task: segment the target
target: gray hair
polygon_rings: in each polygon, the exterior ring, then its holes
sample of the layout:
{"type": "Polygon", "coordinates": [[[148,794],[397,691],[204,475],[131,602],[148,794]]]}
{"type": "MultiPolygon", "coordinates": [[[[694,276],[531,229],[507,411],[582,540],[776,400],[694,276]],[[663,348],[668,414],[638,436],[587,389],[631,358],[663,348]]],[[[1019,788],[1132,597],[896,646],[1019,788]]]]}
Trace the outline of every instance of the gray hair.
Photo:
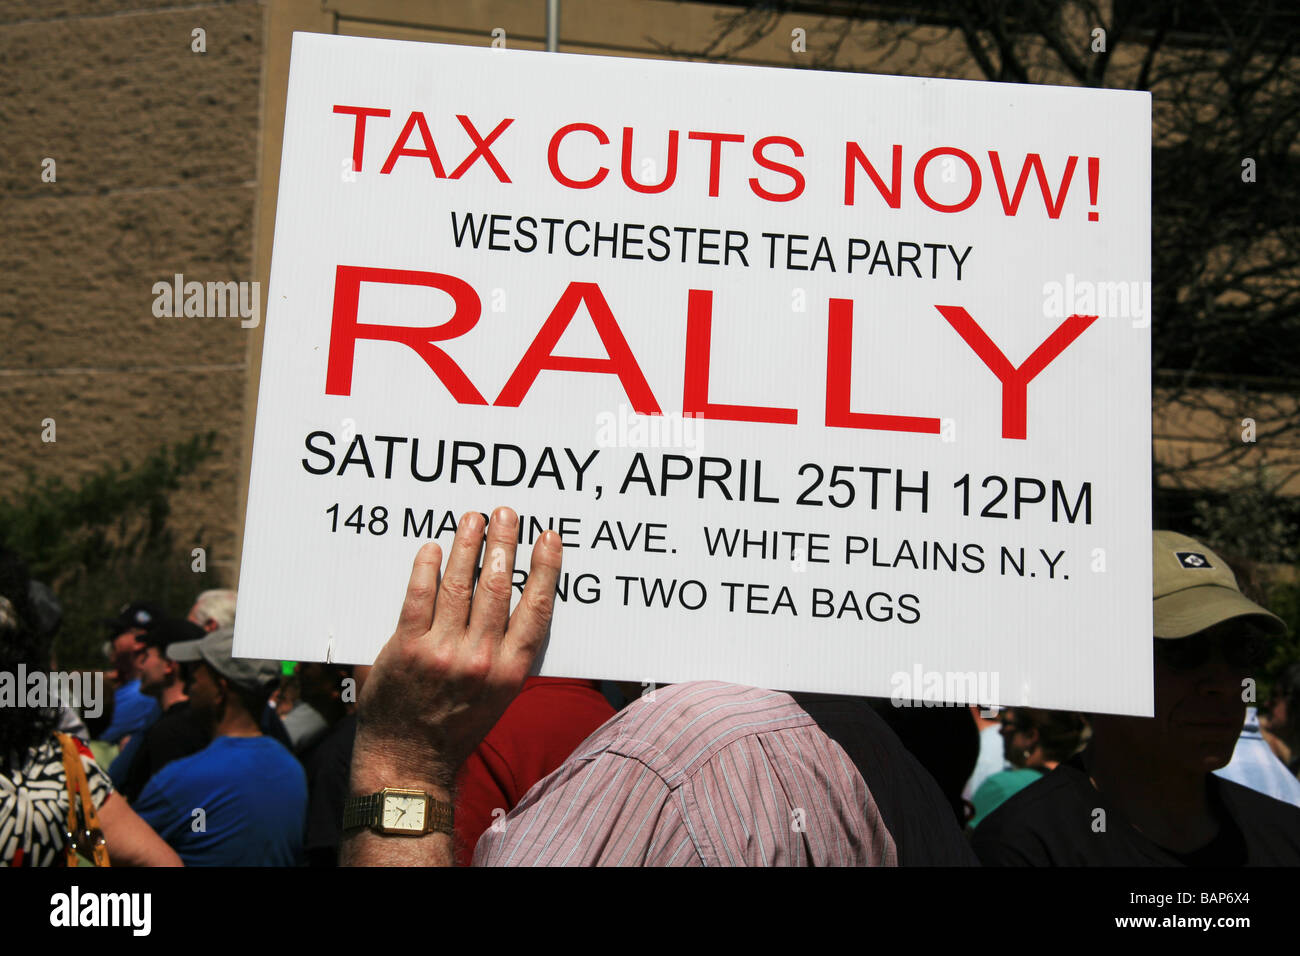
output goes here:
{"type": "Polygon", "coordinates": [[[235,619],[237,591],[222,589],[205,591],[198,596],[188,616],[191,621],[208,631],[233,627],[235,619]]]}

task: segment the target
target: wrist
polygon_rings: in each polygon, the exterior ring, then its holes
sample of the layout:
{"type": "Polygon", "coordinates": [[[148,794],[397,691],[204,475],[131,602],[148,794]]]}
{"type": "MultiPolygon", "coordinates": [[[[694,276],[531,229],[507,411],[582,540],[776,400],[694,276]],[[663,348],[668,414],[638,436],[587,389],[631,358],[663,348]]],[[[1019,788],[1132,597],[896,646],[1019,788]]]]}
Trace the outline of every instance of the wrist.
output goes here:
{"type": "Polygon", "coordinates": [[[451,803],[454,775],[436,755],[415,755],[357,740],[352,759],[350,781],[351,795],[362,795],[376,792],[385,788],[395,788],[424,790],[436,799],[451,803]]]}

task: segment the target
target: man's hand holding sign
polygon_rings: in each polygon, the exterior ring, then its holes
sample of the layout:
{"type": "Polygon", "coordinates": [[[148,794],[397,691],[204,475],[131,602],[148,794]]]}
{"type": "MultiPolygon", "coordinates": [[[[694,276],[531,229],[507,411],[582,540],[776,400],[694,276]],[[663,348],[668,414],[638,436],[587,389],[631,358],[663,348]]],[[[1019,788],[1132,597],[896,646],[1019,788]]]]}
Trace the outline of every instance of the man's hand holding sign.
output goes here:
{"type": "MultiPolygon", "coordinates": [[[[442,574],[442,552],[437,544],[424,545],[416,556],[395,633],[380,653],[361,694],[352,768],[352,794],[360,798],[389,788],[420,791],[449,806],[453,776],[504,711],[524,683],[548,634],[562,551],[557,534],[548,531],[534,544],[528,583],[514,613],[510,613],[511,571],[514,565],[518,519],[511,509],[502,507],[495,510],[484,534],[482,516],[471,511],[462,517],[442,574]]],[[[451,833],[432,830],[417,840],[388,840],[368,829],[353,829],[342,847],[342,862],[358,865],[452,865],[451,833]]],[[[408,808],[402,804],[395,812],[404,817],[408,808]]]]}

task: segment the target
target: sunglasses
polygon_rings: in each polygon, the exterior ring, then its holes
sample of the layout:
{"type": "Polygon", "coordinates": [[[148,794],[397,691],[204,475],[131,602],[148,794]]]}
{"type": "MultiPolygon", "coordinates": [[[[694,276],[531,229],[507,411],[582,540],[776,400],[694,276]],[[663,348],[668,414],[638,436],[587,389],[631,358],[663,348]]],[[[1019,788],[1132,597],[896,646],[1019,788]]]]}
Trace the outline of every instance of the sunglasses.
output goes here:
{"type": "Polygon", "coordinates": [[[1214,648],[1218,647],[1228,665],[1234,668],[1253,672],[1263,668],[1271,655],[1270,639],[1256,631],[1250,630],[1244,633],[1218,637],[1204,634],[1182,639],[1158,639],[1154,641],[1156,656],[1172,670],[1183,672],[1196,670],[1208,661],[1214,648]]]}

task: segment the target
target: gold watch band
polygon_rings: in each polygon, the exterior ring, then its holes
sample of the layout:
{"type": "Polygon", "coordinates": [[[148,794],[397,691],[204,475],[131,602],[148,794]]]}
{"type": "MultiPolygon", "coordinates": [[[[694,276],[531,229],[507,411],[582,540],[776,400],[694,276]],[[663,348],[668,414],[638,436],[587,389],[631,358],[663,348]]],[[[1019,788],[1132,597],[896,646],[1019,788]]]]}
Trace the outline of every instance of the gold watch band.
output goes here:
{"type": "Polygon", "coordinates": [[[343,818],[343,829],[347,830],[363,827],[378,826],[382,821],[382,792],[378,792],[363,796],[350,797],[345,800],[343,818]]]}

